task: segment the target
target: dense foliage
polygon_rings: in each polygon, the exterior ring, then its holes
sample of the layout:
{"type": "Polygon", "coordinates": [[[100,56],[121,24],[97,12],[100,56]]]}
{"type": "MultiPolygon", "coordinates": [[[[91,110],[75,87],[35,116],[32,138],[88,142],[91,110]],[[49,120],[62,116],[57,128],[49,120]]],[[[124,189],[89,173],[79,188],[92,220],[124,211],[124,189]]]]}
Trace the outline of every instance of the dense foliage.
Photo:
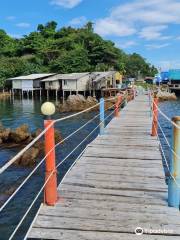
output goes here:
{"type": "Polygon", "coordinates": [[[157,72],[156,68],[148,63],[138,54],[134,53],[130,55],[126,54],[123,50],[117,48],[113,42],[102,39],[98,34],[94,33],[93,28],[93,24],[90,22],[86,24],[83,28],[76,29],[71,27],[64,27],[57,31],[57,23],[53,21],[48,23],[45,25],[38,25],[37,30],[27,35],[20,39],[15,39],[7,35],[4,30],[0,30],[0,85],[2,86],[7,78],[25,74],[45,72],[67,73],[74,72],[117,70],[129,77],[137,77],[140,73],[143,77],[147,75],[152,76],[157,72]]]}

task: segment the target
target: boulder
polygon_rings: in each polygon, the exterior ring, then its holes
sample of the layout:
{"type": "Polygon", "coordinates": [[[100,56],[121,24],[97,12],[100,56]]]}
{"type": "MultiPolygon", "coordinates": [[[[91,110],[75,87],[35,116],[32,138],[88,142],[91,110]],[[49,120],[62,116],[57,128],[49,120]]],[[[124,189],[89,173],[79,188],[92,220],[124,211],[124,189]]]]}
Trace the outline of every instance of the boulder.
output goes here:
{"type": "Polygon", "coordinates": [[[17,130],[11,131],[10,135],[10,139],[11,141],[16,143],[20,143],[27,140],[31,141],[30,140],[31,134],[29,133],[28,126],[24,124],[24,125],[21,126],[16,129],[17,130]]]}
{"type": "Polygon", "coordinates": [[[177,100],[177,98],[175,94],[176,93],[171,93],[167,91],[165,91],[159,90],[156,95],[159,99],[161,101],[173,100],[177,100]]]}
{"type": "Polygon", "coordinates": [[[11,132],[9,128],[6,129],[4,128],[5,129],[1,128],[0,131],[0,138],[2,141],[3,142],[7,142],[9,138],[10,134],[10,132],[11,132]]]}
{"type": "Polygon", "coordinates": [[[39,149],[35,147],[33,147],[31,148],[24,153],[22,157],[17,160],[15,164],[17,165],[24,166],[33,166],[35,163],[37,158],[40,153],[39,149]]]}
{"type": "Polygon", "coordinates": [[[87,99],[82,95],[78,94],[79,95],[70,95],[66,101],[62,104],[60,104],[59,108],[60,112],[76,112],[81,111],[93,106],[93,105],[97,104],[98,101],[94,98],[89,96],[87,99]]]}

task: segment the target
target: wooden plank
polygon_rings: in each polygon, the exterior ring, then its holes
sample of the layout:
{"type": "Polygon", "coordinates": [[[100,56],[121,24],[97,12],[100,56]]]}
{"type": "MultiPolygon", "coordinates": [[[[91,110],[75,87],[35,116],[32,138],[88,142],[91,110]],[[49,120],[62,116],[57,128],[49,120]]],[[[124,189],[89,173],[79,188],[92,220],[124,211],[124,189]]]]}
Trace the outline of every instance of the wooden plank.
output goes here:
{"type": "Polygon", "coordinates": [[[129,103],[127,107],[122,111],[119,118],[114,118],[109,124],[105,130],[105,135],[99,136],[90,144],[81,158],[74,166],[60,185],[58,191],[60,198],[55,207],[51,207],[43,206],[30,232],[29,237],[46,239],[79,240],[105,240],[114,239],[131,240],[135,239],[163,240],[179,239],[180,233],[180,219],[179,210],[167,207],[167,187],[165,183],[165,178],[162,165],[162,157],[159,148],[159,143],[156,137],[150,137],[151,125],[151,120],[149,116],[149,105],[145,96],[140,96],[134,101],[129,103]],[[141,236],[137,236],[134,232],[137,227],[143,228],[145,233],[141,236]],[[152,234],[151,236],[151,229],[160,230],[152,234]]]}
{"type": "Polygon", "coordinates": [[[33,228],[33,233],[32,237],[31,235],[28,237],[39,238],[40,235],[42,239],[62,240],[111,240],[160,240],[179,240],[179,236],[171,236],[151,235],[147,235],[145,234],[141,236],[138,236],[134,234],[122,233],[116,233],[110,232],[112,233],[106,232],[86,231],[68,230],[68,231],[61,229],[53,229],[37,228],[33,228]]]}

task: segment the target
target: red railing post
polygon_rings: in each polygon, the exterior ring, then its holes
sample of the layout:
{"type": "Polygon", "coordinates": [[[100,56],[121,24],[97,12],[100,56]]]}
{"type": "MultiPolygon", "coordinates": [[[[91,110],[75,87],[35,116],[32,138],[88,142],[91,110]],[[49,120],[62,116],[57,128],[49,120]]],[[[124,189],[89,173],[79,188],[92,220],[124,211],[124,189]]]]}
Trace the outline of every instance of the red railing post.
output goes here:
{"type": "Polygon", "coordinates": [[[158,126],[158,107],[157,109],[158,105],[158,99],[156,96],[153,101],[153,116],[152,129],[151,136],[157,136],[158,126]]]}
{"type": "Polygon", "coordinates": [[[119,117],[120,113],[119,111],[119,107],[122,101],[122,97],[119,93],[117,96],[117,101],[115,105],[115,117],[119,117]]]}
{"type": "Polygon", "coordinates": [[[45,175],[45,181],[47,181],[46,186],[45,184],[44,196],[44,200],[47,205],[54,206],[57,201],[58,197],[57,192],[57,175],[55,157],[55,140],[54,127],[53,120],[45,120],[44,124],[45,128],[48,128],[50,124],[52,126],[46,131],[45,136],[45,154],[47,155],[45,163],[46,172],[45,175]],[[47,182],[48,177],[49,179],[47,182]],[[52,175],[51,177],[49,176],[52,175]]]}

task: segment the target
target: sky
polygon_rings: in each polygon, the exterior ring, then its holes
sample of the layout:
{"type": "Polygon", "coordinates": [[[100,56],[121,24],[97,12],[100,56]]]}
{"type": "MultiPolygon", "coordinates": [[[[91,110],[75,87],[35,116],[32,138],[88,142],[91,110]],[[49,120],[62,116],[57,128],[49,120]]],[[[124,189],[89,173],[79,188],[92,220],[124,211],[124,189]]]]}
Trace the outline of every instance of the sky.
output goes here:
{"type": "Polygon", "coordinates": [[[81,27],[88,21],[92,21],[94,24],[94,30],[104,38],[115,42],[116,46],[123,49],[125,52],[130,53],[136,52],[142,55],[149,62],[159,68],[166,70],[170,68],[180,68],[180,0],[95,0],[32,0],[28,1],[22,0],[8,0],[4,1],[0,1],[0,28],[4,29],[9,35],[18,38],[29,33],[37,28],[38,23],[44,24],[49,21],[54,20],[58,22],[58,28],[65,26],[81,27]]]}

